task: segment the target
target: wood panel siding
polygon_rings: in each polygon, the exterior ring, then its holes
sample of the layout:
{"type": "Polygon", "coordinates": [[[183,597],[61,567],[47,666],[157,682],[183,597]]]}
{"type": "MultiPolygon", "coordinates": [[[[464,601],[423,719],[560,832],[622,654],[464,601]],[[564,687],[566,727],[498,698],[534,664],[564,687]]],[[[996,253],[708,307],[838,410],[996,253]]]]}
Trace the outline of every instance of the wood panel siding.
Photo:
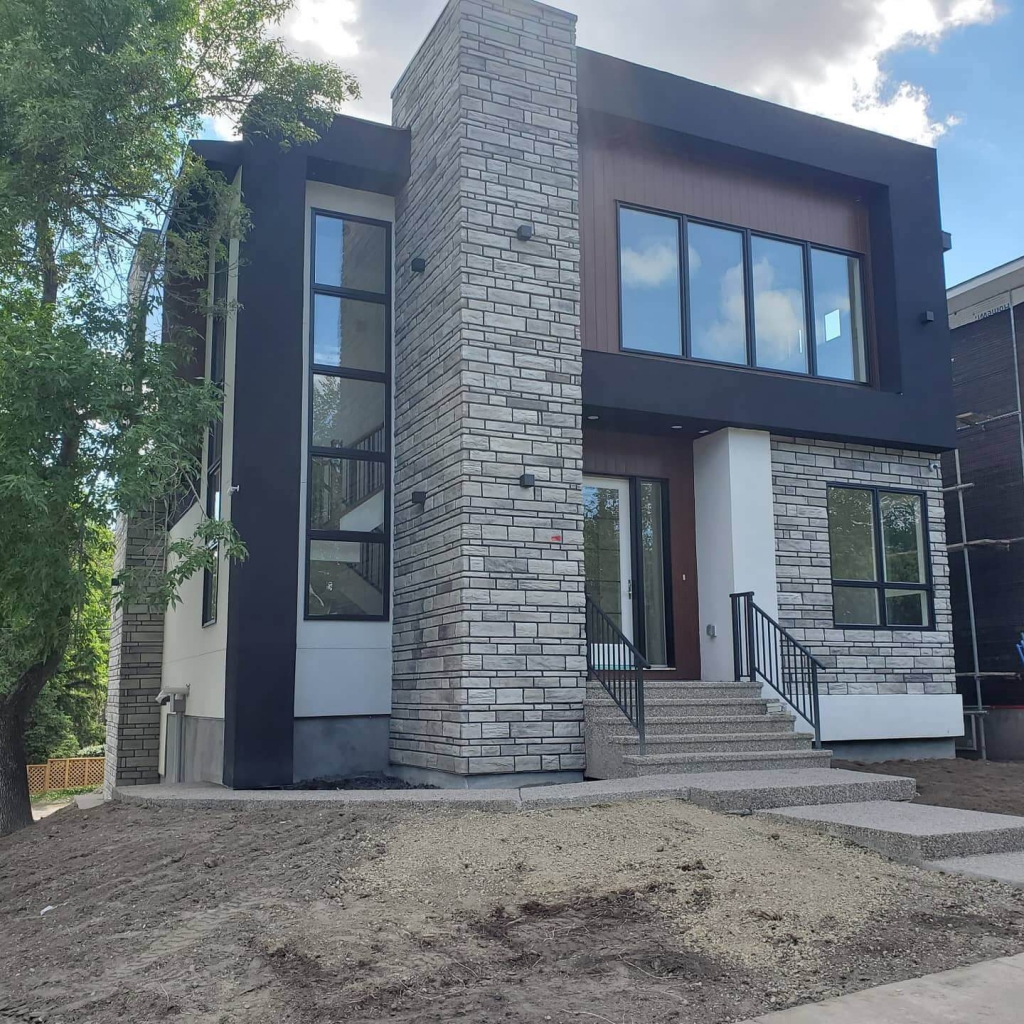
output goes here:
{"type": "MultiPolygon", "coordinates": [[[[638,131],[613,134],[593,126],[581,133],[580,210],[583,348],[609,352],[619,351],[619,302],[616,203],[633,204],[867,254],[869,250],[869,203],[860,200],[855,187],[835,187],[743,165],[737,160],[710,156],[687,146],[684,136],[677,136],[671,145],[663,138],[638,131]]],[[[870,311],[870,294],[864,298],[870,311]]]]}
{"type": "Polygon", "coordinates": [[[586,428],[583,443],[583,472],[590,475],[660,479],[668,482],[669,520],[668,538],[675,652],[675,667],[669,674],[674,678],[700,679],[699,631],[693,478],[693,460],[692,437],[684,436],[659,437],[586,428]]]}

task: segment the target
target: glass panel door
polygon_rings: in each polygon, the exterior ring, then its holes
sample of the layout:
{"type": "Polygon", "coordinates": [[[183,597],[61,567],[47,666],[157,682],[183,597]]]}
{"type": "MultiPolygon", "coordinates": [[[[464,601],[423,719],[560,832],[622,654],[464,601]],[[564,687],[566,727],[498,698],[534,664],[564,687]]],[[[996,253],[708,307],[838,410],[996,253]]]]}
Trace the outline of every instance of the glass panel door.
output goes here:
{"type": "Polygon", "coordinates": [[[632,556],[629,486],[627,479],[585,477],[583,484],[584,528],[584,548],[586,592],[615,623],[629,640],[633,639],[632,592],[632,556]]]}

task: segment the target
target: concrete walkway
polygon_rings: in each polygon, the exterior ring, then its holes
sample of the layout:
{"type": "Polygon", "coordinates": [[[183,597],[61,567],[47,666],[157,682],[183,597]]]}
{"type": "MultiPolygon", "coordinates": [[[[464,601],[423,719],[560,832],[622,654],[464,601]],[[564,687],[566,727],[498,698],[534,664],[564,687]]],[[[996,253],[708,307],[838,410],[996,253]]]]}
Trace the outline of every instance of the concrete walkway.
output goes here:
{"type": "Polygon", "coordinates": [[[904,801],[914,798],[914,779],[826,768],[780,770],[685,773],[512,789],[352,790],[232,790],[213,785],[148,785],[116,788],[113,798],[130,803],[166,803],[192,807],[229,807],[246,808],[298,805],[357,805],[362,808],[373,807],[443,806],[501,811],[590,806],[612,802],[654,799],[682,799],[714,810],[743,812],[801,804],[833,804],[854,801],[904,801]]]}
{"type": "Polygon", "coordinates": [[[761,1016],[744,1024],[969,1024],[1018,1024],[1022,1019],[1022,1001],[1024,997],[1024,954],[863,991],[827,1001],[761,1016]]]}

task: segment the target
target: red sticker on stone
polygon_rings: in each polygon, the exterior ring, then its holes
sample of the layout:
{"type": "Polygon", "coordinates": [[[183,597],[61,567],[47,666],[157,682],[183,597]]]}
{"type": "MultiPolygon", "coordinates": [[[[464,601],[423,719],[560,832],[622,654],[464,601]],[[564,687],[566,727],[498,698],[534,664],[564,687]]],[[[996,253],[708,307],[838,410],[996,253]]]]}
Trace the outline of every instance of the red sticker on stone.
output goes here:
{"type": "Polygon", "coordinates": [[[563,538],[562,537],[561,535],[552,535],[551,537],[551,541],[557,542],[561,542],[563,538]]]}

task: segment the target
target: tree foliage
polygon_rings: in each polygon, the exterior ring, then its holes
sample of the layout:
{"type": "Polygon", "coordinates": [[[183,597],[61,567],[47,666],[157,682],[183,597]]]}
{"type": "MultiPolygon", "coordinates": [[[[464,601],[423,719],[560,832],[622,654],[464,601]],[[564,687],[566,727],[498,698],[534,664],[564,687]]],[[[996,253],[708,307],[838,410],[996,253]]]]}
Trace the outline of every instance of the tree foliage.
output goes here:
{"type": "MultiPolygon", "coordinates": [[[[204,278],[211,250],[224,254],[229,239],[245,230],[245,214],[235,191],[185,149],[209,116],[230,120],[247,136],[267,136],[287,146],[313,141],[329,123],[341,102],[357,93],[352,77],[329,64],[298,59],[287,51],[274,29],[294,0],[0,0],[0,834],[24,823],[28,800],[8,791],[23,759],[21,735],[33,703],[62,666],[102,569],[95,547],[97,524],[161,507],[170,493],[199,472],[202,434],[221,409],[217,386],[178,375],[192,340],[184,331],[162,340],[146,327],[165,281],[204,278]],[[132,291],[125,286],[133,257],[152,287],[132,291]],[[141,229],[169,225],[169,232],[135,254],[141,229]]],[[[218,542],[235,558],[245,553],[230,524],[203,519],[193,536],[176,543],[170,570],[143,581],[125,573],[121,598],[172,602],[183,579],[212,564],[218,542]]]]}

